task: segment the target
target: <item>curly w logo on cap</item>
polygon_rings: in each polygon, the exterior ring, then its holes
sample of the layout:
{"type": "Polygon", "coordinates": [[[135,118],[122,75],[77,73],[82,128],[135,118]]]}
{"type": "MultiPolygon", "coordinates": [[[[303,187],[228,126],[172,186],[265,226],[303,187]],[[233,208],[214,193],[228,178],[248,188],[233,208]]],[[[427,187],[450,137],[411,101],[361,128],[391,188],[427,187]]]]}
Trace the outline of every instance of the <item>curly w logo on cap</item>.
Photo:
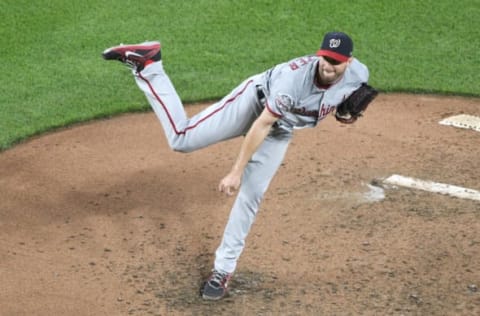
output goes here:
{"type": "Polygon", "coordinates": [[[324,56],[332,58],[342,63],[347,61],[352,56],[353,48],[353,43],[350,37],[346,34],[342,32],[330,32],[325,35],[322,44],[320,48],[317,52],[317,56],[324,56]]]}

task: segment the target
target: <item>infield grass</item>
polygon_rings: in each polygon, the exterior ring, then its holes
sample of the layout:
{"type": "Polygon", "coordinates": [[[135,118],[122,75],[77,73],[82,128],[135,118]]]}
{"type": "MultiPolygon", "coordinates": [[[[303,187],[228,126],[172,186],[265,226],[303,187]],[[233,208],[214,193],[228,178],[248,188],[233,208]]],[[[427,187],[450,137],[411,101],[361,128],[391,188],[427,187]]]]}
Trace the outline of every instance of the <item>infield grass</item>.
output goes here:
{"type": "Polygon", "coordinates": [[[171,0],[167,1],[93,0],[74,1],[52,0],[1,0],[0,5],[0,34],[2,41],[0,52],[2,59],[0,105],[0,151],[8,148],[17,142],[36,134],[76,122],[114,115],[123,112],[149,110],[145,98],[136,87],[128,69],[115,62],[104,62],[99,55],[105,48],[120,43],[134,43],[146,40],[158,40],[162,42],[165,67],[183,100],[187,102],[211,100],[219,98],[247,76],[264,70],[279,62],[315,52],[325,31],[343,30],[354,38],[356,57],[369,66],[371,77],[370,83],[384,92],[399,91],[480,96],[478,57],[480,39],[475,34],[480,27],[480,0],[466,0],[461,3],[447,0],[405,1],[283,1],[171,0]]]}

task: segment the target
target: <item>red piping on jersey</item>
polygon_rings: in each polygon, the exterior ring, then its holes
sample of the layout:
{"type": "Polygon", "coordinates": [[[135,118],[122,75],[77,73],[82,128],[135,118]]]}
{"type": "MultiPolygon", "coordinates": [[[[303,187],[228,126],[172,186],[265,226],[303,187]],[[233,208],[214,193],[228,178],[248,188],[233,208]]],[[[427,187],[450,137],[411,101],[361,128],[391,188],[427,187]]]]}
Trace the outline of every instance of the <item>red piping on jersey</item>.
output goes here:
{"type": "Polygon", "coordinates": [[[156,99],[160,104],[165,112],[168,118],[173,129],[177,135],[186,134],[187,131],[196,127],[201,123],[211,117],[215,114],[222,110],[229,104],[235,100],[238,97],[245,92],[246,88],[254,81],[250,79],[241,90],[231,98],[225,101],[222,106],[217,109],[208,115],[199,120],[196,124],[186,127],[183,131],[178,130],[173,119],[172,118],[167,108],[162,100],[158,95],[149,81],[139,73],[138,74],[139,78],[146,82],[150,90],[156,99]]]}
{"type": "Polygon", "coordinates": [[[282,115],[277,113],[269,106],[267,101],[265,101],[265,105],[268,111],[273,115],[278,118],[281,118],[282,116],[282,115]]]}

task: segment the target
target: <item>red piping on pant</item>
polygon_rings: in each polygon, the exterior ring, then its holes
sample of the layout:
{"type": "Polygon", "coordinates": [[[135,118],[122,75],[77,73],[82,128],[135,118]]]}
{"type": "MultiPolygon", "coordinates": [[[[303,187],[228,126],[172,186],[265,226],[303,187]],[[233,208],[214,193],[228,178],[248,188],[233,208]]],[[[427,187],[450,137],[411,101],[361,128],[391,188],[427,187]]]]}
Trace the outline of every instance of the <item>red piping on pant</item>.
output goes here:
{"type": "Polygon", "coordinates": [[[180,131],[177,128],[174,121],[169,112],[167,108],[162,100],[158,95],[149,81],[139,73],[138,74],[139,78],[143,80],[148,86],[155,98],[160,104],[165,112],[173,129],[177,135],[186,134],[187,131],[196,127],[201,123],[211,117],[215,114],[222,110],[229,104],[242,94],[246,89],[254,80],[249,80],[242,89],[238,92],[231,98],[227,100],[217,109],[208,115],[199,120],[195,125],[187,126],[184,130],[180,131]]]}

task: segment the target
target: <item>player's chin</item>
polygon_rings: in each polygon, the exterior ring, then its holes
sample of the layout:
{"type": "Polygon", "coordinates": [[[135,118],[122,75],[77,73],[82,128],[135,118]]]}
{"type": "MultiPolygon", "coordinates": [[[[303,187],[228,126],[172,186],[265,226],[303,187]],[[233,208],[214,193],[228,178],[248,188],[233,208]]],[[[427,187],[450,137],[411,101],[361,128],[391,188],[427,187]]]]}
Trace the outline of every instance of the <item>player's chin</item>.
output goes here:
{"type": "Polygon", "coordinates": [[[328,73],[324,72],[322,78],[323,76],[322,80],[324,83],[329,84],[333,83],[338,79],[338,75],[335,73],[328,73]]]}

